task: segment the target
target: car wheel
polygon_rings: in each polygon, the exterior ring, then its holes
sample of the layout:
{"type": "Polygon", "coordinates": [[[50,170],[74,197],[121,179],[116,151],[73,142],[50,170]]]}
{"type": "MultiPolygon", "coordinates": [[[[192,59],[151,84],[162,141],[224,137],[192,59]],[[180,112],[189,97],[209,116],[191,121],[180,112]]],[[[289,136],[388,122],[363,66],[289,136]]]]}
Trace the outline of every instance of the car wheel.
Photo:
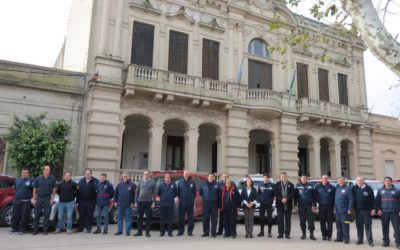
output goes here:
{"type": "Polygon", "coordinates": [[[112,224],[116,224],[117,222],[117,209],[116,207],[112,207],[109,213],[109,223],[112,224]]]}
{"type": "Polygon", "coordinates": [[[0,226],[3,227],[7,227],[11,226],[12,222],[12,207],[13,206],[9,205],[7,206],[1,210],[0,215],[0,226]]]}

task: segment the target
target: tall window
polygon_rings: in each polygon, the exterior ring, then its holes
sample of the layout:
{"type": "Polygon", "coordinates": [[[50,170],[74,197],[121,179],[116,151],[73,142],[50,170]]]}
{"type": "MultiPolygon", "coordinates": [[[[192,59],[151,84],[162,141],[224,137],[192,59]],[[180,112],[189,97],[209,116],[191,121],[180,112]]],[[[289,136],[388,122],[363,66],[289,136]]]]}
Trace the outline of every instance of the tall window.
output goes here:
{"type": "Polygon", "coordinates": [[[218,80],[219,78],[219,42],[214,41],[206,39],[203,39],[203,43],[202,62],[202,76],[205,77],[218,80]]]}
{"type": "Polygon", "coordinates": [[[298,98],[308,97],[308,65],[300,63],[297,63],[297,86],[298,98]]]}
{"type": "Polygon", "coordinates": [[[322,69],[319,68],[318,71],[319,93],[319,99],[324,101],[328,101],[329,103],[329,89],[328,80],[329,72],[328,70],[322,69]]]}
{"type": "Polygon", "coordinates": [[[187,73],[188,55],[188,35],[183,33],[172,31],[170,31],[169,44],[169,51],[168,70],[173,71],[185,74],[187,73]]]}
{"type": "Polygon", "coordinates": [[[249,53],[254,55],[267,58],[269,57],[269,53],[267,48],[267,44],[262,40],[257,38],[255,39],[254,39],[249,43],[248,50],[249,53]]]}
{"type": "Polygon", "coordinates": [[[272,65],[268,63],[261,62],[253,60],[249,60],[248,63],[248,76],[249,88],[253,89],[256,88],[268,89],[272,89],[272,65]]]}
{"type": "Polygon", "coordinates": [[[339,72],[338,76],[338,80],[339,98],[339,103],[341,104],[348,105],[348,98],[347,81],[347,75],[341,74],[339,72]]]}
{"type": "Polygon", "coordinates": [[[154,32],[154,26],[149,25],[138,22],[134,22],[133,29],[132,47],[131,62],[134,64],[142,65],[143,66],[152,67],[153,57],[154,32]]]}

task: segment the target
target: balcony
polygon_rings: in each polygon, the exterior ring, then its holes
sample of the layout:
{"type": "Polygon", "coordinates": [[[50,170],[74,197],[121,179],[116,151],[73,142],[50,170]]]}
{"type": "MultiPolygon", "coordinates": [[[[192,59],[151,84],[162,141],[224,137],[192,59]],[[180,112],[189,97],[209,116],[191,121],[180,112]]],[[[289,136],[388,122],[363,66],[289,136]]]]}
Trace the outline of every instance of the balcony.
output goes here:
{"type": "Polygon", "coordinates": [[[177,96],[182,95],[194,99],[203,99],[211,101],[215,103],[233,104],[243,106],[249,109],[251,114],[261,118],[269,118],[273,119],[279,116],[283,112],[299,113],[307,117],[341,121],[364,122],[368,119],[368,114],[366,110],[333,103],[305,98],[300,99],[290,98],[287,93],[282,93],[267,89],[249,89],[230,83],[172,72],[156,69],[135,65],[129,65],[126,71],[126,85],[152,92],[160,92],[177,96]]]}
{"type": "Polygon", "coordinates": [[[363,122],[368,120],[368,114],[366,110],[359,108],[352,107],[345,105],[331,103],[324,101],[308,99],[308,98],[297,99],[296,105],[297,107],[297,112],[302,114],[319,117],[331,118],[341,120],[349,120],[355,122],[363,122]]]}

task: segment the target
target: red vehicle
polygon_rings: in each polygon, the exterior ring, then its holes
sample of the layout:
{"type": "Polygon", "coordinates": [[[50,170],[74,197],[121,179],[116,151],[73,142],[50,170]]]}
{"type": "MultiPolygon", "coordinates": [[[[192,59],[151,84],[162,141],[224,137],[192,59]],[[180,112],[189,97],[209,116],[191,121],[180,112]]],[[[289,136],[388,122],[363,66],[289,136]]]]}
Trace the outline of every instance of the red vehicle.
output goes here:
{"type": "Polygon", "coordinates": [[[4,227],[5,226],[11,226],[12,210],[12,202],[14,198],[14,185],[16,178],[5,175],[0,175],[0,226],[4,227]]]}
{"type": "MultiPolygon", "coordinates": [[[[202,216],[202,199],[198,191],[200,186],[203,181],[207,181],[207,175],[204,175],[195,173],[191,173],[191,176],[195,183],[197,189],[194,207],[194,217],[202,216]]],[[[164,180],[164,175],[167,173],[171,174],[172,182],[176,182],[182,178],[183,178],[183,171],[152,171],[152,177],[155,181],[158,187],[164,180]]],[[[157,196],[155,207],[152,212],[152,223],[157,223],[160,221],[159,198],[157,196]]],[[[179,202],[178,198],[175,198],[174,219],[174,224],[177,224],[178,220],[178,208],[179,202]]],[[[137,222],[137,210],[135,207],[133,210],[133,221],[137,222]]]]}

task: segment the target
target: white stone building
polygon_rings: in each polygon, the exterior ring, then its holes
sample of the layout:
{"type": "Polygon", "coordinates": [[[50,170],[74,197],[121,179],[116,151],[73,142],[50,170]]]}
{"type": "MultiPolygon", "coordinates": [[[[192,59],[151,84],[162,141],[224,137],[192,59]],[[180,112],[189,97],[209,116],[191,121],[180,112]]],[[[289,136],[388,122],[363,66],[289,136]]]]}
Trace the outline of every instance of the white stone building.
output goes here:
{"type": "Polygon", "coordinates": [[[363,52],[366,48],[360,40],[325,31],[323,43],[318,43],[318,23],[295,15],[277,1],[267,0],[97,0],[74,0],[66,42],[56,65],[67,69],[99,74],[99,79],[90,83],[87,96],[87,127],[83,152],[85,159],[81,169],[88,167],[98,172],[108,171],[116,179],[122,170],[136,172],[144,170],[185,169],[198,172],[228,172],[234,175],[269,172],[276,177],[280,171],[287,171],[293,179],[301,173],[317,176],[323,174],[353,176],[358,175],[373,176],[371,134],[368,118],[363,58],[363,52]],[[307,31],[313,42],[309,48],[293,47],[284,54],[268,51],[269,45],[276,46],[283,43],[288,34],[307,31]],[[279,15],[283,26],[277,30],[268,31],[275,14],[279,15]],[[294,96],[289,96],[289,87],[295,68],[294,96]],[[326,51],[331,58],[323,63],[320,58],[326,51]],[[241,71],[240,86],[236,82],[241,71]]]}

